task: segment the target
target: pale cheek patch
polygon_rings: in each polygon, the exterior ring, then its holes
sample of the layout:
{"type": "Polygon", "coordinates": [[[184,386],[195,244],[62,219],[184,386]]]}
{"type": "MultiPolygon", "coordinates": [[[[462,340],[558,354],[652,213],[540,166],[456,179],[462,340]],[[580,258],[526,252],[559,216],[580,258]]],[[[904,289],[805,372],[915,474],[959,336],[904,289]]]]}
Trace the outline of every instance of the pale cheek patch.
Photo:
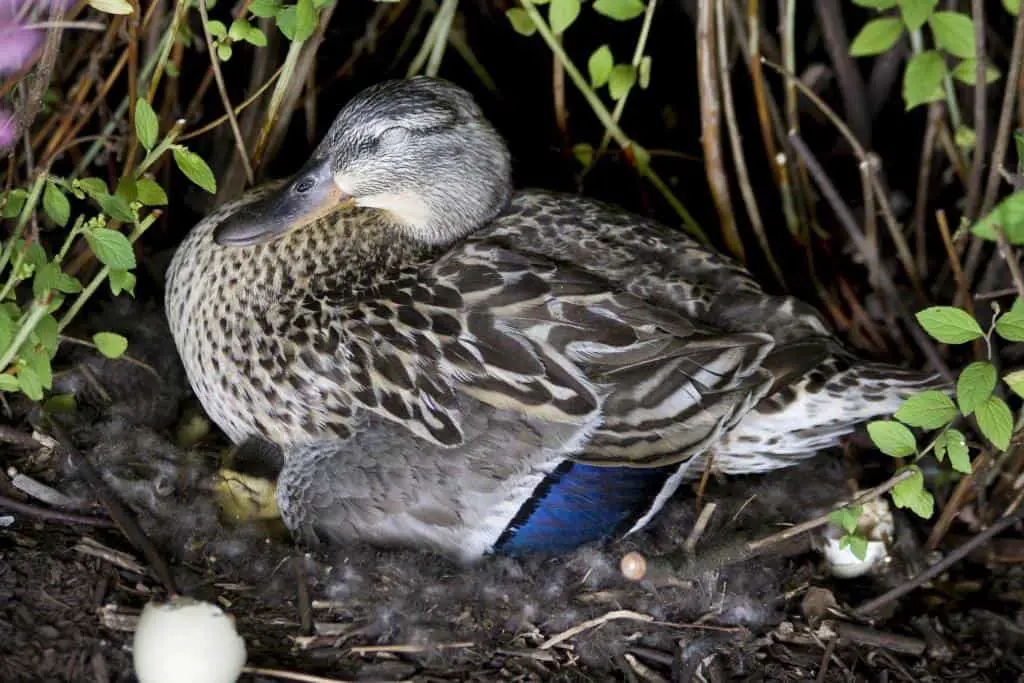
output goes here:
{"type": "Polygon", "coordinates": [[[358,198],[356,202],[359,206],[376,208],[386,211],[392,215],[398,223],[412,230],[414,236],[422,241],[432,242],[443,237],[429,233],[427,228],[432,224],[433,219],[430,207],[420,194],[408,191],[391,193],[382,193],[358,198]]]}

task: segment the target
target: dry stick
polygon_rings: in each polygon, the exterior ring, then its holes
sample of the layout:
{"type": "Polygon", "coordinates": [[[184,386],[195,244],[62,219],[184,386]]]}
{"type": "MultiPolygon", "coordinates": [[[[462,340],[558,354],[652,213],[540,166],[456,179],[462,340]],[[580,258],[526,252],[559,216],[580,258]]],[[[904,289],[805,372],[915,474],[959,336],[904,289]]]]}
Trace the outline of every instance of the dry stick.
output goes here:
{"type": "Polygon", "coordinates": [[[943,107],[939,102],[933,102],[929,107],[928,125],[925,133],[919,166],[913,223],[917,261],[917,268],[921,277],[925,277],[927,273],[927,265],[925,219],[928,197],[929,183],[931,176],[934,154],[935,142],[938,132],[938,125],[942,119],[943,107]]]}
{"type": "Polygon", "coordinates": [[[957,291],[958,303],[964,307],[970,315],[974,318],[974,306],[960,262],[959,257],[954,246],[944,210],[937,210],[936,219],[943,242],[947,253],[947,257],[957,285],[957,291]]]}
{"type": "MultiPolygon", "coordinates": [[[[793,81],[796,87],[833,123],[850,145],[855,155],[861,163],[870,163],[872,168],[877,170],[877,156],[867,152],[838,115],[815,93],[798,80],[796,76],[782,67],[767,60],[763,60],[765,64],[786,78],[787,82],[793,81]]],[[[891,238],[896,246],[899,259],[907,275],[917,292],[921,293],[921,284],[906,240],[895,220],[888,196],[883,192],[876,172],[872,176],[872,186],[876,194],[877,201],[891,238]]],[[[789,135],[798,134],[795,129],[789,135]]]]}
{"type": "MultiPolygon", "coordinates": [[[[1024,12],[1020,12],[1017,21],[1000,114],[995,143],[993,148],[985,192],[979,215],[986,215],[994,205],[1000,182],[1000,174],[1009,141],[1014,118],[1014,104],[1019,88],[1018,79],[1021,73],[1021,65],[1024,60],[1024,12]]],[[[984,241],[976,237],[972,242],[965,270],[968,282],[973,282],[975,273],[980,263],[981,253],[984,241]]]]}
{"type": "Polygon", "coordinates": [[[860,606],[853,613],[859,616],[867,616],[878,609],[912,591],[937,576],[981,546],[993,537],[1024,518],[1024,506],[1013,514],[1002,518],[987,529],[981,532],[951,553],[941,561],[919,574],[911,580],[860,606]]]}
{"type": "Polygon", "coordinates": [[[77,524],[105,528],[116,526],[109,519],[92,516],[54,510],[13,500],[0,495],[0,509],[8,509],[25,515],[44,520],[72,524],[77,524]]]}
{"type": "MultiPolygon", "coordinates": [[[[983,167],[985,159],[987,117],[986,84],[986,58],[985,45],[986,29],[984,9],[984,0],[972,0],[972,20],[974,27],[976,70],[976,77],[974,97],[974,121],[975,141],[973,145],[974,156],[969,181],[965,215],[972,220],[977,219],[978,204],[981,197],[983,167]]],[[[999,165],[1001,161],[993,158],[993,165],[999,165]]]]}
{"type": "Polygon", "coordinates": [[[815,7],[825,41],[825,47],[833,64],[843,102],[846,118],[853,133],[866,146],[871,146],[871,126],[864,83],[849,51],[849,42],[840,6],[838,0],[815,0],[815,7]]]}
{"type": "Polygon", "coordinates": [[[133,515],[107,486],[85,455],[76,448],[58,424],[48,416],[46,422],[50,432],[72,458],[96,496],[125,537],[142,552],[154,573],[164,586],[171,598],[178,595],[177,587],[166,563],[138,524],[133,515]]]}
{"type": "Polygon", "coordinates": [[[720,108],[718,96],[718,84],[715,77],[715,60],[713,47],[715,14],[713,2],[700,3],[697,30],[697,54],[702,147],[703,146],[706,177],[719,218],[722,234],[728,248],[741,262],[745,261],[744,248],[736,227],[730,196],[728,176],[725,171],[720,138],[720,108]]]}
{"type": "MultiPolygon", "coordinates": [[[[276,80],[281,74],[283,67],[278,67],[278,69],[269,77],[267,81],[256,90],[253,94],[234,109],[235,116],[239,114],[259,98],[276,80]]],[[[183,142],[204,134],[216,128],[228,120],[228,115],[225,114],[209,123],[193,131],[182,135],[177,138],[177,142],[183,142]]]]}
{"type": "Polygon", "coordinates": [[[896,287],[888,272],[881,266],[876,253],[868,252],[869,247],[850,210],[846,205],[816,158],[797,132],[791,132],[789,138],[792,146],[803,160],[850,238],[863,254],[869,269],[873,271],[876,280],[888,297],[891,305],[903,320],[924,354],[946,380],[952,383],[955,378],[946,364],[942,359],[934,342],[923,332],[897,292],[896,287]]]}
{"type": "Polygon", "coordinates": [[[209,20],[205,2],[199,2],[198,4],[203,30],[213,72],[224,107],[228,116],[236,147],[246,173],[247,181],[251,185],[255,179],[243,137],[236,118],[234,112],[219,64],[219,59],[209,28],[209,20]]]}
{"type": "Polygon", "coordinates": [[[1009,270],[1019,297],[1024,300],[1024,276],[1022,276],[1019,260],[1015,252],[1008,242],[1004,229],[1000,224],[996,223],[993,226],[998,242],[998,252],[1005,262],[1009,270]]]}
{"type": "Polygon", "coordinates": [[[715,5],[717,16],[718,67],[719,79],[721,83],[725,116],[737,178],[741,193],[753,230],[772,271],[780,285],[785,288],[786,284],[782,271],[775,259],[768,241],[763,222],[757,206],[757,200],[752,189],[741,142],[741,135],[736,119],[730,75],[727,68],[727,24],[724,12],[724,0],[716,0],[715,5]]]}
{"type": "Polygon", "coordinates": [[[285,680],[296,681],[300,683],[349,683],[349,681],[339,679],[331,678],[279,669],[245,666],[242,671],[248,673],[263,676],[268,676],[285,680]]]}

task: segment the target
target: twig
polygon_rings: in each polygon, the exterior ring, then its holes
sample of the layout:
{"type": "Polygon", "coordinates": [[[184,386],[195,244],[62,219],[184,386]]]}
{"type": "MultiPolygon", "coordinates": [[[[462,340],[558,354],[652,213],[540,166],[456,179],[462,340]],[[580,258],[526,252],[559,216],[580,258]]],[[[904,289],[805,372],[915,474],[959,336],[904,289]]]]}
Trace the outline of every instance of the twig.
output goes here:
{"type": "Polygon", "coordinates": [[[76,448],[58,424],[50,416],[44,418],[52,435],[68,453],[79,467],[80,471],[116,525],[130,542],[141,551],[157,577],[172,597],[178,594],[177,587],[166,563],[140,527],[132,514],[109,489],[87,458],[76,448]]]}
{"type": "MultiPolygon", "coordinates": [[[[135,365],[147,371],[157,379],[162,381],[162,378],[155,368],[148,364],[127,354],[123,354],[115,359],[109,359],[123,361],[135,365]]],[[[93,349],[98,351],[98,346],[90,341],[64,335],[59,335],[59,341],[68,342],[93,349]]]]}
{"type": "MultiPolygon", "coordinates": [[[[239,114],[259,98],[276,80],[281,75],[283,66],[277,69],[274,74],[249,97],[233,110],[235,115],[239,114]]],[[[183,142],[192,138],[197,137],[216,128],[229,119],[228,114],[224,114],[213,121],[195,130],[182,135],[177,138],[178,142],[183,142]]]]}
{"type": "Polygon", "coordinates": [[[42,520],[70,524],[77,524],[105,528],[113,527],[115,525],[108,519],[54,510],[16,501],[0,495],[0,508],[11,510],[24,515],[42,520]]]}
{"type": "Polygon", "coordinates": [[[790,141],[793,147],[802,158],[854,244],[865,254],[868,267],[874,271],[874,277],[888,297],[890,303],[903,320],[924,354],[947,381],[953,382],[954,378],[950,370],[939,354],[934,342],[922,331],[896,291],[896,287],[887,271],[881,267],[876,254],[868,253],[868,245],[853,216],[818,161],[798,133],[790,133],[790,141]]]}
{"type": "Polygon", "coordinates": [[[614,620],[629,620],[650,623],[655,621],[654,617],[629,610],[616,610],[605,614],[601,616],[581,623],[548,639],[537,647],[541,650],[547,650],[586,631],[597,627],[614,620]]]}
{"type": "Polygon", "coordinates": [[[1019,297],[1024,299],[1024,277],[1021,272],[1020,263],[1014,250],[1008,242],[1004,229],[999,223],[992,225],[998,241],[998,251],[1005,262],[1009,270],[1019,297]]]}
{"type": "Polygon", "coordinates": [[[709,502],[702,508],[701,512],[685,542],[684,547],[687,553],[692,553],[696,545],[706,528],[711,518],[717,507],[715,503],[709,502]]]}
{"type": "Polygon", "coordinates": [[[924,653],[927,644],[920,639],[870,628],[847,622],[838,622],[836,626],[840,640],[871,647],[877,647],[896,652],[918,656],[924,653]]]}
{"type": "Polygon", "coordinates": [[[715,3],[709,1],[698,4],[699,12],[697,27],[697,55],[702,148],[704,153],[705,173],[719,219],[722,234],[729,251],[741,261],[745,261],[745,253],[742,241],[737,230],[730,195],[728,177],[725,170],[721,145],[720,126],[721,114],[715,68],[714,41],[715,3]]]}
{"type": "Polygon", "coordinates": [[[350,681],[335,678],[331,678],[279,669],[246,666],[241,670],[246,673],[264,676],[269,676],[285,680],[296,681],[300,683],[350,683],[350,681]]]}
{"type": "Polygon", "coordinates": [[[953,243],[944,210],[937,210],[936,219],[943,241],[947,253],[947,257],[957,285],[958,299],[972,317],[974,316],[973,304],[956,249],[953,243]]]}
{"type": "Polygon", "coordinates": [[[4,425],[0,425],[0,443],[4,443],[18,447],[36,449],[40,448],[44,445],[31,436],[23,433],[13,428],[4,425]]]}
{"type": "Polygon", "coordinates": [[[753,229],[768,263],[780,286],[785,287],[785,279],[771,249],[750,180],[742,145],[740,130],[736,119],[731,80],[727,68],[727,24],[724,14],[724,0],[716,0],[715,5],[717,14],[718,72],[721,85],[726,124],[728,129],[733,159],[741,195],[753,229]]]}
{"type": "Polygon", "coordinates": [[[854,614],[861,616],[866,616],[893,601],[912,591],[937,576],[981,546],[993,537],[1024,518],[1024,506],[1013,514],[1002,518],[987,529],[979,533],[947,556],[942,560],[907,582],[902,584],[878,597],[867,602],[854,610],[854,614]]]}
{"type": "Polygon", "coordinates": [[[922,277],[926,276],[928,263],[926,248],[926,234],[925,226],[929,184],[932,172],[932,165],[934,157],[935,142],[938,134],[938,127],[942,119],[943,108],[939,102],[933,102],[929,107],[928,124],[925,134],[921,153],[915,198],[915,206],[913,218],[913,228],[915,236],[915,248],[917,259],[917,270],[922,277]]]}
{"type": "Polygon", "coordinates": [[[815,6],[827,51],[834,67],[845,112],[851,129],[857,138],[866,146],[871,146],[871,126],[864,83],[849,51],[849,41],[838,0],[815,0],[815,6]]]}
{"type": "MultiPolygon", "coordinates": [[[[965,215],[972,220],[977,218],[978,205],[981,198],[982,178],[986,150],[987,106],[986,94],[987,86],[986,72],[987,68],[985,42],[987,27],[985,21],[984,0],[972,0],[972,21],[974,28],[976,66],[974,100],[974,122],[975,141],[973,147],[973,157],[965,208],[965,215]]],[[[1001,165],[1001,160],[993,159],[993,166],[1001,165]]]]}
{"type": "Polygon", "coordinates": [[[467,641],[463,642],[441,643],[409,644],[382,645],[370,646],[355,646],[349,649],[349,653],[354,654],[397,653],[414,653],[427,652],[451,649],[461,649],[474,647],[477,643],[467,641]]]}
{"type": "Polygon", "coordinates": [[[219,64],[219,59],[209,28],[209,20],[205,2],[199,2],[198,5],[211,66],[230,125],[234,138],[236,148],[243,165],[248,183],[252,184],[254,180],[253,171],[243,137],[233,110],[229,96],[219,64]]]}

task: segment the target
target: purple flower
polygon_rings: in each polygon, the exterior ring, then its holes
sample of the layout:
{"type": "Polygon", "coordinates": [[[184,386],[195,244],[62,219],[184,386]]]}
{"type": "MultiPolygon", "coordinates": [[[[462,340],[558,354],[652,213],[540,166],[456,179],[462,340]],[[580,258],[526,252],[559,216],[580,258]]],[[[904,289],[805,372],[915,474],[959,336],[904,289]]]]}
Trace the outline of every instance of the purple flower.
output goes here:
{"type": "Polygon", "coordinates": [[[0,150],[10,147],[14,143],[16,133],[14,117],[9,111],[0,108],[0,150]]]}
{"type": "Polygon", "coordinates": [[[18,70],[28,62],[40,47],[44,36],[41,31],[22,28],[13,22],[0,20],[0,74],[18,70]]]}

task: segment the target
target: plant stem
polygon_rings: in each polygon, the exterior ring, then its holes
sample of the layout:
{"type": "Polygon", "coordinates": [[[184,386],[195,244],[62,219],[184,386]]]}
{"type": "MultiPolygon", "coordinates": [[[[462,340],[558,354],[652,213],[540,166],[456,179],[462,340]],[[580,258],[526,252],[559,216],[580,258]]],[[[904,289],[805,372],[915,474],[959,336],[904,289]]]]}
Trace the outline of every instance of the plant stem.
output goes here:
{"type": "MultiPolygon", "coordinates": [[[[632,66],[638,70],[643,58],[651,27],[654,14],[657,4],[657,0],[649,0],[645,12],[643,22],[632,59],[632,66]]],[[[613,119],[616,123],[620,121],[629,96],[635,86],[631,86],[617,103],[612,114],[613,119]]],[[[606,130],[596,156],[600,157],[606,152],[611,139],[610,131],[606,130]]]]}
{"type": "MultiPolygon", "coordinates": [[[[29,219],[33,214],[40,197],[48,175],[45,171],[41,171],[28,195],[20,213],[14,230],[0,258],[0,274],[9,262],[15,244],[20,237],[29,219]]],[[[2,292],[0,292],[0,301],[2,301],[11,287],[17,270],[16,266],[20,264],[20,259],[15,265],[2,292]]]]}
{"type": "MultiPolygon", "coordinates": [[[[98,287],[108,276],[111,270],[109,266],[104,266],[77,297],[75,301],[62,317],[58,325],[58,332],[63,331],[74,318],[98,287]]],[[[137,224],[134,231],[127,237],[132,244],[152,225],[162,212],[154,211],[137,224]]]]}
{"type": "Polygon", "coordinates": [[[26,318],[20,322],[17,334],[9,346],[0,357],[0,371],[6,370],[16,356],[21,347],[32,333],[39,322],[47,313],[50,298],[48,295],[45,302],[34,301],[26,318]]]}
{"type": "MultiPolygon", "coordinates": [[[[562,62],[567,73],[591,107],[597,117],[623,150],[632,151],[636,159],[647,156],[646,150],[628,137],[612,117],[597,95],[571,60],[531,0],[519,0],[523,7],[533,22],[541,36],[558,59],[562,62]]],[[[685,229],[694,237],[706,245],[708,239],[697,223],[668,187],[647,163],[638,163],[638,169],[661,193],[683,221],[685,229]]]]}

